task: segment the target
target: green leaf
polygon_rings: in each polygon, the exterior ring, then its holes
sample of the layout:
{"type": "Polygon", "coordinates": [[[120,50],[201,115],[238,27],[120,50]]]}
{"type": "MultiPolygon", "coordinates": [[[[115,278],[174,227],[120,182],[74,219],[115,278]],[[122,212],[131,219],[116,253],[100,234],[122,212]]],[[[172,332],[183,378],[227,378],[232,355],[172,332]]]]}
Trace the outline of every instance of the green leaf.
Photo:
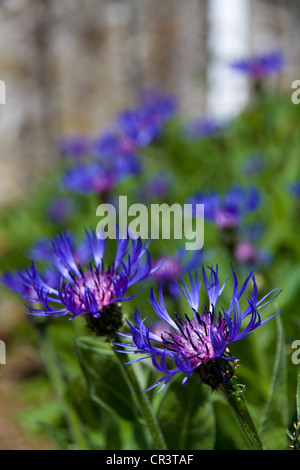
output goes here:
{"type": "Polygon", "coordinates": [[[65,430],[59,429],[56,427],[44,422],[39,422],[40,426],[44,429],[47,434],[55,443],[57,447],[61,450],[70,450],[70,444],[68,432],[65,430]]]}
{"type": "Polygon", "coordinates": [[[82,337],[75,340],[75,350],[78,360],[86,379],[91,399],[105,409],[113,413],[126,420],[137,423],[138,419],[137,411],[132,398],[131,391],[122,370],[109,344],[101,341],[97,338],[86,337],[82,337]]]}
{"type": "Polygon", "coordinates": [[[284,338],[284,334],[280,316],[277,316],[277,345],[272,377],[269,396],[264,411],[260,429],[261,435],[264,445],[267,450],[281,450],[286,449],[286,431],[288,424],[288,403],[287,398],[288,394],[287,381],[287,369],[286,358],[284,348],[285,343],[284,338]]]}
{"type": "Polygon", "coordinates": [[[38,406],[36,404],[26,408],[17,413],[17,418],[23,427],[24,426],[29,433],[35,433],[37,434],[41,432],[40,425],[45,422],[51,426],[55,427],[60,423],[62,416],[62,411],[60,406],[57,401],[51,401],[49,400],[44,403],[39,403],[38,406]]]}
{"type": "Polygon", "coordinates": [[[115,414],[104,412],[104,418],[102,421],[102,425],[104,425],[103,434],[105,438],[105,445],[104,449],[107,450],[121,449],[122,447],[120,420],[116,416],[115,414]]]}
{"type": "Polygon", "coordinates": [[[163,391],[165,395],[161,401],[158,412],[158,420],[167,443],[168,449],[173,450],[210,450],[214,448],[215,436],[215,425],[213,407],[210,398],[210,389],[204,385],[200,385],[195,381],[189,379],[186,385],[182,385],[181,381],[176,380],[170,384],[168,388],[163,391]]]}

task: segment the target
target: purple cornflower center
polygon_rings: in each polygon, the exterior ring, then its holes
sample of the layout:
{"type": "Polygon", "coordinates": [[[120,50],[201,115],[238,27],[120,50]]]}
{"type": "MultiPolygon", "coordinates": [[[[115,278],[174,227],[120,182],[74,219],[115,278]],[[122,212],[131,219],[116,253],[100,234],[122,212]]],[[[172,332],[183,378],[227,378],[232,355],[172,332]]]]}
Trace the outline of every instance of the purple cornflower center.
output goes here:
{"type": "Polygon", "coordinates": [[[115,185],[116,182],[114,177],[112,176],[98,177],[96,176],[93,180],[91,185],[94,191],[98,192],[103,194],[104,193],[111,191],[115,185]]]}
{"type": "Polygon", "coordinates": [[[255,258],[256,252],[256,250],[253,244],[247,241],[240,241],[235,248],[234,254],[238,261],[242,263],[253,262],[255,258]]]}
{"type": "Polygon", "coordinates": [[[132,155],[136,153],[138,149],[138,146],[135,141],[130,139],[131,138],[123,138],[121,141],[121,150],[124,155],[132,155]]]}
{"type": "Polygon", "coordinates": [[[195,369],[202,364],[207,362],[216,357],[213,345],[212,335],[215,335],[226,340],[229,334],[226,322],[219,312],[218,317],[214,319],[214,310],[211,312],[207,310],[200,315],[196,312],[196,319],[191,320],[186,314],[184,319],[183,319],[176,315],[176,324],[179,330],[180,331],[167,332],[161,333],[161,338],[165,347],[171,351],[179,354],[181,351],[195,369]]]}
{"type": "Polygon", "coordinates": [[[225,208],[221,208],[216,211],[215,218],[215,222],[219,227],[224,229],[228,229],[236,227],[239,221],[239,216],[235,210],[225,208]]]}
{"type": "Polygon", "coordinates": [[[266,68],[264,64],[257,63],[253,63],[249,68],[250,74],[258,78],[265,77],[263,76],[267,73],[266,68]]]}
{"type": "MultiPolygon", "coordinates": [[[[153,274],[154,279],[158,282],[167,281],[165,282],[170,282],[180,275],[181,271],[181,266],[179,261],[175,258],[168,258],[157,271],[153,274]]],[[[160,258],[155,262],[154,267],[158,265],[164,261],[164,257],[160,258]]]]}
{"type": "Polygon", "coordinates": [[[116,295],[116,289],[114,284],[116,281],[121,283],[122,281],[120,277],[116,277],[113,268],[109,268],[106,270],[101,271],[95,267],[89,267],[86,273],[81,270],[81,278],[75,278],[75,286],[68,286],[68,293],[72,294],[73,300],[76,306],[81,308],[86,302],[87,291],[97,303],[99,313],[101,312],[105,306],[111,304],[116,295]],[[112,277],[114,278],[114,282],[112,281],[112,277]]]}

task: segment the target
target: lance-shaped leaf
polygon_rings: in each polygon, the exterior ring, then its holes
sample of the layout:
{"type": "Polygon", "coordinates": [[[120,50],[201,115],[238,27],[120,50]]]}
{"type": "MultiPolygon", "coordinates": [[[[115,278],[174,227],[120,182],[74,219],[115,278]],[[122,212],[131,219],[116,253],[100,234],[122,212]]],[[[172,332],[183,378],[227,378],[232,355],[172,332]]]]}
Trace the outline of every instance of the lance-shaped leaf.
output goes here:
{"type": "Polygon", "coordinates": [[[263,442],[267,450],[281,450],[286,449],[286,431],[288,423],[288,403],[287,398],[288,394],[287,383],[287,370],[286,357],[284,349],[285,344],[283,328],[280,317],[277,317],[277,345],[269,396],[264,411],[260,431],[263,442]]]}
{"type": "Polygon", "coordinates": [[[107,410],[126,420],[138,423],[138,414],[137,409],[133,400],[130,388],[124,376],[123,371],[115,357],[110,344],[104,342],[96,338],[86,337],[82,337],[75,340],[75,349],[77,357],[86,379],[89,390],[90,396],[94,401],[107,410]]]}
{"type": "Polygon", "coordinates": [[[168,449],[173,450],[209,450],[214,448],[215,436],[215,418],[212,403],[210,398],[211,394],[211,390],[206,385],[201,385],[195,380],[188,381],[184,387],[180,380],[174,380],[165,391],[159,406],[158,415],[158,420],[167,443],[168,449]]]}

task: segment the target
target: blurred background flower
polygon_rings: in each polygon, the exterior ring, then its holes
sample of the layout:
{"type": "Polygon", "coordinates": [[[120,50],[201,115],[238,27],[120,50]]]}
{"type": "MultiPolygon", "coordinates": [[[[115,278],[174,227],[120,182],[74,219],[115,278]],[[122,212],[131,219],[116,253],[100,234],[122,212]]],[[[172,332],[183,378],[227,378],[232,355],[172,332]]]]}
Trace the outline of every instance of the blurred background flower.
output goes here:
{"type": "Polygon", "coordinates": [[[197,138],[210,137],[218,134],[222,129],[222,125],[215,120],[210,118],[207,116],[203,116],[196,119],[189,123],[186,127],[185,131],[189,137],[197,138]]]}
{"type": "Polygon", "coordinates": [[[277,51],[273,52],[269,52],[262,55],[255,56],[247,59],[238,60],[230,64],[231,67],[239,72],[247,74],[250,78],[258,79],[265,78],[281,72],[284,67],[286,63],[285,57],[281,51],[277,51]]]}
{"type": "Polygon", "coordinates": [[[219,196],[215,190],[209,193],[197,192],[189,201],[189,203],[193,204],[196,210],[195,216],[197,213],[196,205],[204,204],[204,217],[215,224],[220,228],[225,230],[237,228],[242,222],[249,212],[255,211],[258,207],[260,198],[258,190],[253,186],[249,188],[245,189],[237,185],[235,185],[224,195],[219,196]]]}

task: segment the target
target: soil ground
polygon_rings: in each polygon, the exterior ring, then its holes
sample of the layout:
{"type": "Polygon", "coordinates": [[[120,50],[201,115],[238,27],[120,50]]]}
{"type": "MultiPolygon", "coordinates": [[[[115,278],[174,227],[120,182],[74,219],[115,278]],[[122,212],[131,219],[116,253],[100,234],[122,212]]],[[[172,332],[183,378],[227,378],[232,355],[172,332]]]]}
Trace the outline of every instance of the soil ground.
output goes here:
{"type": "Polygon", "coordinates": [[[34,435],[30,435],[26,429],[21,425],[18,419],[18,415],[28,407],[26,400],[23,401],[18,390],[22,380],[26,380],[26,376],[33,374],[38,372],[34,363],[28,364],[28,357],[20,356],[19,353],[17,357],[10,357],[6,365],[0,364],[0,371],[0,450],[51,450],[55,449],[53,443],[47,440],[45,436],[42,437],[34,435]]]}

